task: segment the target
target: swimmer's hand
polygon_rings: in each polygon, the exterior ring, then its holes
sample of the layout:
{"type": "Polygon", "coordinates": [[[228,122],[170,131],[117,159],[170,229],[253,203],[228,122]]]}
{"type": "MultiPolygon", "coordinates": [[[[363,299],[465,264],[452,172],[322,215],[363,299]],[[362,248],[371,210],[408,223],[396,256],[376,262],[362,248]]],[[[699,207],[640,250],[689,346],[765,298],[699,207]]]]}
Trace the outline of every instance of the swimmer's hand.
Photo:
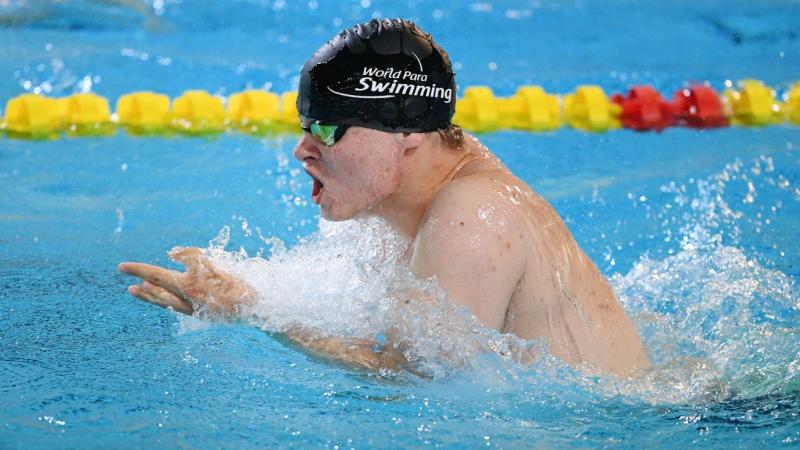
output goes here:
{"type": "MultiPolygon", "coordinates": [[[[143,279],[141,283],[127,288],[130,294],[144,301],[189,315],[203,313],[219,317],[234,319],[238,316],[240,305],[254,301],[257,297],[257,292],[243,281],[215,267],[200,249],[175,247],[170,252],[170,257],[186,267],[186,272],[175,271],[152,265],[132,262],[126,262],[119,265],[119,271],[143,279]]],[[[378,344],[376,340],[323,335],[299,325],[293,325],[281,333],[275,333],[275,337],[311,354],[349,366],[375,371],[386,370],[395,371],[401,368],[415,372],[404,366],[408,362],[400,349],[388,344],[378,351],[374,350],[378,344]]],[[[387,334],[387,342],[392,341],[391,334],[387,334]]]]}
{"type": "Polygon", "coordinates": [[[171,258],[185,266],[186,272],[181,272],[147,264],[132,262],[121,263],[117,268],[122,272],[142,279],[142,283],[128,287],[128,293],[144,301],[189,315],[200,312],[215,316],[230,317],[239,312],[239,305],[253,301],[257,296],[256,291],[243,281],[219,269],[211,263],[199,248],[174,247],[169,254],[171,258]]]}

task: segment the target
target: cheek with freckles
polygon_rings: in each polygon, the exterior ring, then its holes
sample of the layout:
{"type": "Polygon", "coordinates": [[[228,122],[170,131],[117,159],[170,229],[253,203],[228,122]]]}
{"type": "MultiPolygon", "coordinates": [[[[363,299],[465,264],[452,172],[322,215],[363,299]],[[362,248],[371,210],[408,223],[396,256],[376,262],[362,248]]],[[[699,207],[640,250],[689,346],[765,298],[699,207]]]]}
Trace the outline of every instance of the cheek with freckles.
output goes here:
{"type": "Polygon", "coordinates": [[[396,179],[396,167],[397,161],[388,155],[376,155],[376,157],[370,157],[363,161],[358,174],[353,174],[353,179],[359,184],[358,188],[367,196],[373,199],[381,199],[392,192],[396,179]]]}
{"type": "Polygon", "coordinates": [[[385,143],[372,143],[372,146],[352,146],[337,152],[336,158],[331,160],[331,169],[337,181],[334,192],[332,185],[331,195],[340,208],[348,210],[348,214],[362,212],[379,202],[393,191],[398,183],[399,178],[398,162],[400,157],[385,143]]]}

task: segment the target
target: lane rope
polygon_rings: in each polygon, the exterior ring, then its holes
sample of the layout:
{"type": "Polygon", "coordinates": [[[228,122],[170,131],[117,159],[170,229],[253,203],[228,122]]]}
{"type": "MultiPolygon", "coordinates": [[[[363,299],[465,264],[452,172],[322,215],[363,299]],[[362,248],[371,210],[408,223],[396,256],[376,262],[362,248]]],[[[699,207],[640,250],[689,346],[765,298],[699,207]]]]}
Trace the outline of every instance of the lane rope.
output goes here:
{"type": "MultiPolygon", "coordinates": [[[[783,123],[800,124],[800,82],[796,82],[777,100],[775,91],[759,80],[747,79],[735,84],[728,82],[721,96],[708,84],[692,84],[677,90],[669,101],[650,85],[632,86],[627,92],[608,96],[601,87],[594,85],[579,85],[574,92],[563,95],[547,93],[541,86],[521,86],[511,97],[496,97],[488,86],[468,86],[458,101],[453,122],[472,132],[484,133],[507,129],[534,132],[552,131],[565,126],[588,132],[602,132],[618,129],[630,129],[638,131],[661,131],[669,127],[714,128],[733,126],[761,127],[783,123]]],[[[94,93],[77,93],[60,99],[27,93],[7,100],[0,127],[10,139],[53,139],[63,136],[111,136],[121,128],[131,135],[141,136],[158,135],[199,136],[233,131],[262,136],[278,133],[300,133],[295,105],[297,92],[274,93],[262,90],[247,90],[222,98],[201,90],[189,90],[172,100],[166,95],[153,92],[135,92],[119,96],[113,114],[106,98],[94,93]]]]}

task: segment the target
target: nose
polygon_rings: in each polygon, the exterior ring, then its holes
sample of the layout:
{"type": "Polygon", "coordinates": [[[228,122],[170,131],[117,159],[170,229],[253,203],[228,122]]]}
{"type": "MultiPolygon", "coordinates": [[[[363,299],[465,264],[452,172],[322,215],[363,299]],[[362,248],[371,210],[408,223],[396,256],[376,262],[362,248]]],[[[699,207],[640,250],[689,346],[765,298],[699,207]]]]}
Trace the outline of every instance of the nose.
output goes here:
{"type": "Polygon", "coordinates": [[[321,153],[317,147],[314,139],[308,132],[304,132],[302,138],[297,144],[294,150],[294,155],[297,160],[304,162],[309,159],[316,160],[320,159],[321,153]]]}

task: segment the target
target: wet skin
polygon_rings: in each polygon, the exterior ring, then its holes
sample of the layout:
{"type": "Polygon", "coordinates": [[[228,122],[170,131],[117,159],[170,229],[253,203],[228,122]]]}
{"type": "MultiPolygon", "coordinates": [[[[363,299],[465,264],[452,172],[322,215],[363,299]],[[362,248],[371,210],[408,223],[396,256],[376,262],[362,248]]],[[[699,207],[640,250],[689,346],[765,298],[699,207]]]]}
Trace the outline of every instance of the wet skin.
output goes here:
{"type": "MultiPolygon", "coordinates": [[[[388,133],[352,126],[337,144],[328,148],[306,133],[295,148],[295,155],[315,182],[311,194],[321,208],[321,215],[329,220],[348,220],[360,214],[373,215],[386,219],[413,242],[405,255],[412,271],[420,277],[434,276],[453,302],[468,306],[483,325],[527,339],[540,338],[548,343],[551,353],[574,365],[587,364],[593,368],[627,377],[649,367],[649,361],[639,335],[602,274],[580,248],[555,210],[475,139],[468,136],[459,149],[446,148],[436,135],[388,133]]],[[[188,266],[186,274],[140,263],[122,263],[119,270],[146,280],[128,291],[143,300],[190,314],[199,308],[235,315],[237,305],[254,300],[258,295],[243,282],[216,269],[197,249],[177,249],[174,257],[188,266]]],[[[372,369],[384,367],[396,368],[402,360],[389,345],[383,353],[373,353],[371,341],[318,335],[299,329],[288,332],[287,337],[306,350],[372,369]]]]}
{"type": "Polygon", "coordinates": [[[641,339],[605,278],[577,244],[563,221],[551,205],[523,182],[515,177],[486,149],[476,144],[474,150],[482,159],[464,168],[455,179],[440,191],[427,210],[415,240],[410,266],[420,276],[436,275],[438,282],[454,301],[468,305],[484,325],[528,339],[539,338],[547,342],[551,353],[573,364],[583,363],[620,375],[629,375],[649,367],[649,361],[641,339]]]}

